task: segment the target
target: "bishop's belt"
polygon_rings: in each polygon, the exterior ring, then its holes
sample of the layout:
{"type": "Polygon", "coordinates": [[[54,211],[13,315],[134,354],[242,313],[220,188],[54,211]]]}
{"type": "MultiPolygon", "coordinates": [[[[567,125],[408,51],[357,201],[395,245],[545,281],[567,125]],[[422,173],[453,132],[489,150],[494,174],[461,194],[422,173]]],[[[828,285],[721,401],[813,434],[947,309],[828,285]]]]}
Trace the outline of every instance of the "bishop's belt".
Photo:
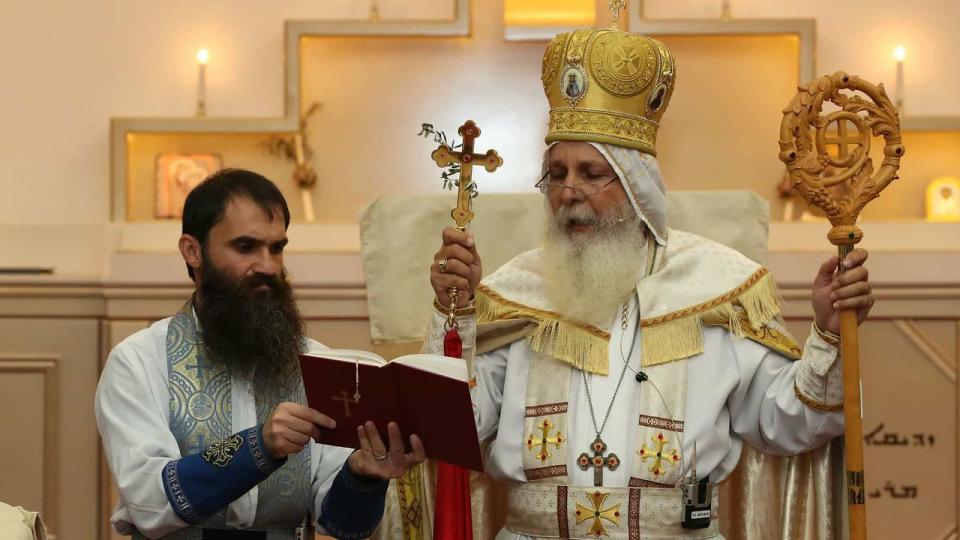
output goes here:
{"type": "Polygon", "coordinates": [[[508,482],[508,514],[505,526],[510,532],[540,538],[594,539],[600,537],[616,540],[632,540],[640,538],[682,538],[694,540],[721,538],[718,524],[719,490],[713,490],[710,527],[702,529],[686,529],[681,526],[683,507],[682,490],[678,488],[645,487],[621,488],[508,482]]]}

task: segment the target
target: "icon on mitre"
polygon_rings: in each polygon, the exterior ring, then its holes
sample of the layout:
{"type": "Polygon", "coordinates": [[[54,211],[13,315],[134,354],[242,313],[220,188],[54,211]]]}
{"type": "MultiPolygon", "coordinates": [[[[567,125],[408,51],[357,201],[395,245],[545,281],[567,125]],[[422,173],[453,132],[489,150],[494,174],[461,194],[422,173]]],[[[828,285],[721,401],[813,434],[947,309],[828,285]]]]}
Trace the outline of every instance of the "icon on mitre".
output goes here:
{"type": "Polygon", "coordinates": [[[960,222],[960,179],[953,177],[939,177],[930,182],[926,191],[926,220],[933,222],[960,222]]]}
{"type": "Polygon", "coordinates": [[[587,79],[583,68],[579,66],[568,66],[565,70],[560,80],[561,84],[561,93],[573,106],[583,97],[586,92],[587,79]]]}

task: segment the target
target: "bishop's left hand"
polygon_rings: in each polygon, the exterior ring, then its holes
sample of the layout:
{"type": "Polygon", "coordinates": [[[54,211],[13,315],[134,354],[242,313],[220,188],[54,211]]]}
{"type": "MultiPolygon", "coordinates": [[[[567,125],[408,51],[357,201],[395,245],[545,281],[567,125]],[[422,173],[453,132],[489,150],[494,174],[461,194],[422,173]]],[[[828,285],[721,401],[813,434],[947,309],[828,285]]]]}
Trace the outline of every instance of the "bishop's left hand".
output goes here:
{"type": "Polygon", "coordinates": [[[820,329],[840,334],[839,314],[842,309],[857,309],[858,324],[863,323],[875,302],[868,279],[868,272],[864,264],[868,257],[868,251],[858,248],[849,253],[845,260],[846,271],[841,275],[836,272],[838,257],[833,256],[822,264],[813,284],[812,295],[812,302],[816,323],[820,329]]]}
{"type": "Polygon", "coordinates": [[[422,442],[416,435],[410,435],[411,453],[404,453],[404,446],[399,428],[395,422],[389,423],[387,427],[389,443],[389,451],[385,446],[373,422],[368,421],[364,425],[356,427],[361,449],[353,453],[348,459],[348,465],[354,474],[386,480],[400,477],[411,467],[424,461],[426,457],[422,442]]]}

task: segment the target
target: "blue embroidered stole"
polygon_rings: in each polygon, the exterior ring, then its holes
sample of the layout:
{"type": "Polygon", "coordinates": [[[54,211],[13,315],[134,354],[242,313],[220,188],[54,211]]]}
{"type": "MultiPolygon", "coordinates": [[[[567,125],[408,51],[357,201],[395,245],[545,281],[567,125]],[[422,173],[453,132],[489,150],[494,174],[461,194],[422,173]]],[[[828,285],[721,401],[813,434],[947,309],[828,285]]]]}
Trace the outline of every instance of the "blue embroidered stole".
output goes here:
{"type": "MultiPolygon", "coordinates": [[[[235,433],[250,426],[232,426],[231,379],[223,366],[210,361],[202,344],[202,337],[194,314],[192,300],[187,302],[170,321],[166,337],[166,348],[170,402],[170,429],[178,443],[182,457],[202,452],[212,444],[225,441],[235,433]]],[[[296,528],[313,505],[310,445],[302,451],[289,457],[284,465],[259,484],[254,529],[296,528]]],[[[255,395],[257,424],[262,426],[278,403],[289,401],[305,404],[306,400],[302,381],[298,376],[296,387],[292,389],[279,389],[266,395],[255,395]]],[[[222,528],[226,524],[225,507],[196,526],[222,528]]]]}

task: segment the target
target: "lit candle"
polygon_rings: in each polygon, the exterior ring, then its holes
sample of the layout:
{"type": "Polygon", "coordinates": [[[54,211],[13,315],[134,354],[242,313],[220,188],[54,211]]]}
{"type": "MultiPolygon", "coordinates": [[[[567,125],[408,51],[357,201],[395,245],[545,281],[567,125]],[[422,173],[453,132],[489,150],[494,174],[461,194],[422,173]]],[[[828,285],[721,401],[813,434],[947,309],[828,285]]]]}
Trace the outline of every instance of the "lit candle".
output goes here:
{"type": "Polygon", "coordinates": [[[204,48],[199,50],[197,54],[198,66],[197,93],[197,116],[206,116],[206,100],[205,77],[205,71],[207,62],[209,58],[209,53],[207,49],[204,48]]]}
{"type": "Polygon", "coordinates": [[[894,51],[894,57],[897,63],[896,68],[895,97],[895,105],[902,114],[904,106],[904,67],[903,62],[905,58],[906,52],[903,45],[898,45],[894,51]]]}

